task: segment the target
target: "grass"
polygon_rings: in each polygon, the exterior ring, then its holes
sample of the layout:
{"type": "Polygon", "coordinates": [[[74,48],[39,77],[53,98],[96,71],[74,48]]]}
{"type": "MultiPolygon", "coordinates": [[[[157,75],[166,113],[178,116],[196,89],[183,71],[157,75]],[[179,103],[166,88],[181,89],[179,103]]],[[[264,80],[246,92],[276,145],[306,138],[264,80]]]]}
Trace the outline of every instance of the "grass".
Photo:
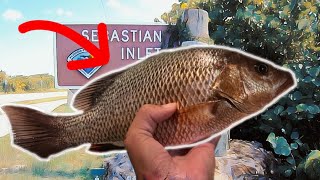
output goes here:
{"type": "MultiPolygon", "coordinates": [[[[21,179],[26,180],[41,180],[46,179],[63,180],[70,180],[70,178],[66,177],[56,177],[52,178],[48,177],[38,177],[33,175],[29,173],[23,173],[19,174],[1,174],[1,180],[23,180],[21,179]]],[[[76,180],[81,180],[85,178],[76,177],[71,179],[76,180]]]]}
{"type": "Polygon", "coordinates": [[[8,134],[7,136],[1,137],[0,140],[0,168],[9,168],[14,166],[15,165],[24,165],[28,166],[28,167],[32,165],[33,158],[30,156],[29,156],[15,148],[14,149],[11,145],[10,137],[8,134]]]}
{"type": "Polygon", "coordinates": [[[29,170],[34,170],[40,172],[35,174],[41,175],[41,168],[52,171],[53,172],[58,171],[70,173],[74,172],[81,169],[85,167],[90,168],[95,168],[100,167],[102,163],[103,157],[99,156],[91,155],[86,153],[84,148],[76,151],[72,151],[60,156],[53,159],[48,162],[43,162],[38,160],[32,156],[11,146],[10,136],[8,135],[0,138],[0,168],[8,168],[12,167],[16,165],[26,165],[29,170]]]}
{"type": "MultiPolygon", "coordinates": [[[[72,151],[60,156],[50,160],[49,162],[40,161],[26,153],[15,148],[11,146],[10,140],[10,136],[9,135],[0,138],[0,168],[8,168],[12,167],[16,165],[26,165],[26,170],[23,172],[15,174],[7,174],[5,175],[1,174],[1,179],[41,179],[45,178],[54,179],[84,179],[88,178],[89,169],[93,168],[97,168],[101,167],[104,157],[100,156],[91,155],[86,153],[84,148],[76,151],[72,151]]],[[[64,104],[55,109],[54,112],[61,113],[72,112],[71,108],[64,104]]]]}
{"type": "Polygon", "coordinates": [[[70,106],[67,105],[69,104],[64,104],[62,105],[61,105],[55,109],[54,110],[53,112],[58,113],[72,113],[73,111],[70,106]]]}

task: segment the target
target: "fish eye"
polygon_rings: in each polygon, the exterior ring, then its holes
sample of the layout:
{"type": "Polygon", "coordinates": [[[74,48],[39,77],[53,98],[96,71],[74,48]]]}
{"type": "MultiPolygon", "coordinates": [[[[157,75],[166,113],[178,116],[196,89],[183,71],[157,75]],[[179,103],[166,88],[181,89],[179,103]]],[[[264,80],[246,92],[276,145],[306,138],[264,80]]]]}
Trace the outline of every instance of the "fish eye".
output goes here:
{"type": "Polygon", "coordinates": [[[257,64],[254,66],[257,73],[258,72],[260,74],[264,75],[268,73],[268,65],[262,63],[258,63],[260,64],[257,64]]]}

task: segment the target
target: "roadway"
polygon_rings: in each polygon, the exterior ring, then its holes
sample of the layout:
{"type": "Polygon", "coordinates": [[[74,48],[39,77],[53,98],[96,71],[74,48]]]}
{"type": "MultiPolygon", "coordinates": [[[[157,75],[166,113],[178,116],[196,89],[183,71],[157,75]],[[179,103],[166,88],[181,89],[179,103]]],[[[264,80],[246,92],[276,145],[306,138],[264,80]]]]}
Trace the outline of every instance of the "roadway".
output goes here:
{"type": "Polygon", "coordinates": [[[41,93],[37,93],[19,94],[6,94],[0,95],[0,106],[4,104],[9,103],[21,101],[32,100],[37,99],[41,99],[54,97],[61,96],[67,96],[67,92],[66,91],[64,92],[55,92],[41,93]]]}

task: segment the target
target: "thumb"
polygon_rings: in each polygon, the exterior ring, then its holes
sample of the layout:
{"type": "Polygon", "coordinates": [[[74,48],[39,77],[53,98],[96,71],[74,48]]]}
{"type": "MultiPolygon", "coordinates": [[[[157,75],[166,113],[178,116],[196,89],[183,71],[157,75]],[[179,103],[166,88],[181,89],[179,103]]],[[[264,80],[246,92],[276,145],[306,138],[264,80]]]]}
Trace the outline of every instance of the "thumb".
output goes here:
{"type": "Polygon", "coordinates": [[[208,142],[197,146],[191,149],[189,153],[187,155],[187,161],[190,162],[197,164],[200,166],[203,165],[204,168],[207,168],[208,175],[212,176],[213,171],[212,171],[215,167],[215,148],[220,138],[221,137],[218,137],[208,142]]]}
{"type": "Polygon", "coordinates": [[[157,124],[169,118],[173,115],[177,108],[177,107],[176,103],[169,103],[171,104],[161,105],[143,105],[137,113],[136,116],[131,125],[129,130],[133,130],[134,129],[137,133],[141,133],[142,132],[148,135],[152,136],[156,128],[157,124]]]}
{"type": "Polygon", "coordinates": [[[130,160],[138,177],[145,176],[150,173],[158,172],[161,177],[165,177],[166,173],[168,170],[170,159],[171,158],[167,152],[161,144],[153,138],[153,134],[155,130],[157,124],[167,119],[175,113],[176,109],[176,103],[161,106],[153,105],[145,105],[137,112],[136,116],[131,125],[127,133],[124,143],[129,155],[130,160]],[[161,170],[157,169],[161,166],[161,170]]]}
{"type": "Polygon", "coordinates": [[[189,159],[192,159],[192,161],[202,161],[206,162],[206,161],[214,158],[214,154],[215,148],[217,145],[220,139],[220,136],[217,137],[206,143],[202,144],[199,145],[191,149],[187,155],[189,159]],[[209,156],[210,158],[208,158],[209,156]]]}

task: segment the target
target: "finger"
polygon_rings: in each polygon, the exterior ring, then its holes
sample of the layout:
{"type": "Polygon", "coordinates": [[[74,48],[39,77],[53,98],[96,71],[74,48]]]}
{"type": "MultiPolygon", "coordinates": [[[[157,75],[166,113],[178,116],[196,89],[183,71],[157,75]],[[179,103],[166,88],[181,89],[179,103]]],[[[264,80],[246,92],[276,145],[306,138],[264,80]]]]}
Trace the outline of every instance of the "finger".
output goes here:
{"type": "Polygon", "coordinates": [[[219,136],[215,138],[206,143],[202,144],[199,145],[193,148],[189,151],[188,155],[190,158],[194,158],[193,157],[201,159],[201,158],[208,159],[205,157],[214,157],[214,154],[215,148],[219,142],[220,136],[219,136]],[[197,155],[197,153],[201,153],[201,156],[197,155]]]}
{"type": "Polygon", "coordinates": [[[157,124],[169,118],[173,115],[177,108],[177,107],[176,103],[169,103],[171,104],[161,105],[163,106],[157,105],[145,105],[141,107],[139,111],[138,111],[134,120],[131,125],[130,129],[136,129],[136,131],[145,131],[142,133],[146,133],[150,135],[152,135],[153,134],[157,124]]]}
{"type": "Polygon", "coordinates": [[[125,141],[125,145],[132,163],[136,172],[139,175],[146,175],[141,173],[149,172],[153,174],[159,173],[159,176],[164,175],[168,170],[164,169],[170,165],[167,164],[171,160],[169,155],[162,145],[152,137],[157,124],[169,118],[176,110],[176,103],[161,106],[153,105],[146,105],[141,108],[137,113],[135,118],[128,131],[127,136],[125,141]]]}
{"type": "Polygon", "coordinates": [[[214,153],[215,145],[213,143],[209,142],[197,146],[191,149],[187,155],[187,158],[194,161],[201,162],[207,162],[208,159],[213,159],[214,157],[214,153]]]}
{"type": "Polygon", "coordinates": [[[217,137],[208,142],[195,147],[191,149],[187,155],[186,154],[187,161],[192,162],[196,164],[202,165],[207,168],[207,172],[208,172],[210,176],[212,174],[215,167],[215,148],[220,138],[221,137],[217,137]]]}
{"type": "MultiPolygon", "coordinates": [[[[181,149],[177,149],[167,150],[170,155],[173,156],[183,156],[187,155],[192,148],[185,148],[181,149]]],[[[209,143],[211,143],[215,145],[215,147],[216,147],[219,141],[220,137],[220,136],[217,137],[209,141],[209,143]]]]}

